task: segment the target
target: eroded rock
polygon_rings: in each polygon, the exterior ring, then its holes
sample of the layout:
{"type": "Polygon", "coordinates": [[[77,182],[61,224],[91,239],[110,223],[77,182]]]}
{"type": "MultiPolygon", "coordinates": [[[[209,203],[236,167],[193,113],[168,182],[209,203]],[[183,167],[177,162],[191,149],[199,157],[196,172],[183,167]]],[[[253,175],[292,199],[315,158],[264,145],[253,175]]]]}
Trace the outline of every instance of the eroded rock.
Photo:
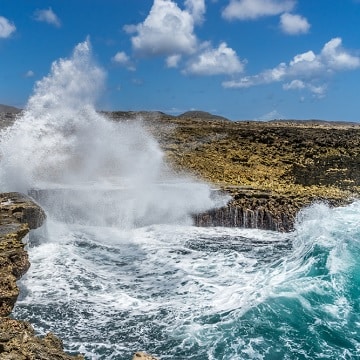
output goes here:
{"type": "Polygon", "coordinates": [[[53,334],[49,333],[43,338],[36,336],[34,330],[31,325],[27,322],[11,319],[7,317],[0,318],[0,359],[25,360],[31,359],[46,360],[81,360],[85,358],[80,355],[72,356],[64,353],[63,348],[62,341],[53,334]]]}
{"type": "Polygon", "coordinates": [[[48,360],[76,360],[85,359],[80,355],[72,356],[64,353],[61,340],[51,333],[42,338],[35,335],[34,330],[29,323],[9,318],[9,316],[16,302],[19,293],[19,289],[16,282],[28,269],[30,265],[27,252],[24,250],[25,244],[23,240],[28,234],[30,229],[36,228],[42,225],[46,217],[44,211],[26,195],[15,193],[4,193],[0,195],[0,360],[27,360],[31,359],[48,360]]]}

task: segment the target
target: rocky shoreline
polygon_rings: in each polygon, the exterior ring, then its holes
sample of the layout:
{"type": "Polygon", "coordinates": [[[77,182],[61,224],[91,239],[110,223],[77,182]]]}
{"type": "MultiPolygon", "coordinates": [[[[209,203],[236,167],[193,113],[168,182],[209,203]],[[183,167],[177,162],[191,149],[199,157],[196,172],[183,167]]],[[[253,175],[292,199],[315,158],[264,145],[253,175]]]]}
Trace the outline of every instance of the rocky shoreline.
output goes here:
{"type": "Polygon", "coordinates": [[[188,172],[203,180],[207,181],[219,190],[231,195],[232,199],[226,207],[195,215],[195,224],[201,226],[225,226],[258,228],[279,231],[293,231],[297,213],[303,208],[317,202],[324,202],[331,206],[339,206],[347,204],[358,198],[360,193],[360,124],[355,123],[318,121],[276,120],[267,122],[251,121],[230,121],[222,117],[199,111],[191,111],[178,116],[172,116],[159,112],[111,112],[106,115],[115,121],[142,121],[144,125],[158,141],[172,167],[180,173],[188,172]]]}
{"type": "Polygon", "coordinates": [[[49,333],[43,337],[36,336],[34,329],[28,322],[14,319],[10,316],[19,294],[19,289],[16,282],[26,273],[30,266],[28,255],[25,249],[25,244],[24,240],[31,230],[41,226],[46,218],[44,211],[27,196],[17,193],[4,193],[0,195],[0,359],[18,360],[31,359],[51,360],[55,359],[64,360],[80,360],[85,358],[81,355],[71,356],[63,352],[62,341],[52,333],[49,333]]]}
{"type": "MultiPolygon", "coordinates": [[[[199,226],[225,226],[258,228],[279,231],[291,231],[294,227],[296,216],[302,208],[316,202],[325,202],[332,206],[345,205],[358,198],[360,193],[360,128],[359,124],[313,121],[233,122],[221,117],[201,112],[189,112],[177,117],[157,112],[114,112],[106,114],[114,121],[141,121],[159,142],[169,163],[179,173],[189,173],[210,183],[216,190],[230,194],[232,199],[227,206],[201,214],[194,214],[194,223],[199,226]]],[[[37,336],[29,323],[13,319],[11,313],[19,293],[16,282],[28,269],[30,265],[23,241],[31,229],[39,228],[45,219],[44,211],[28,197],[17,193],[0,194],[0,359],[65,359],[83,359],[82,355],[71,356],[63,352],[61,340],[51,333],[42,338],[37,336]]],[[[13,123],[16,113],[0,113],[0,129],[13,123]]],[[[133,359],[155,359],[148,354],[137,352],[133,359]]]]}

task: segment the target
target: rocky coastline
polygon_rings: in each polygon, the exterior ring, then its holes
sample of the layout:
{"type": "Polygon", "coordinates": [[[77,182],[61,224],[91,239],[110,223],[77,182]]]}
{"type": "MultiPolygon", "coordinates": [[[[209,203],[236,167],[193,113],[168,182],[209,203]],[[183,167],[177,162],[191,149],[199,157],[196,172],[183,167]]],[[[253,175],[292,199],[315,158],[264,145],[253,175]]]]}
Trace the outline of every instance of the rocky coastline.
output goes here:
{"type": "MultiPolygon", "coordinates": [[[[235,122],[203,112],[189,112],[179,116],[172,116],[158,112],[112,112],[105,114],[114,121],[141,121],[159,142],[166,158],[176,172],[191,174],[212,184],[214,190],[230,194],[232,199],[227,206],[201,214],[194,214],[194,223],[199,226],[224,226],[258,228],[279,231],[291,231],[294,227],[296,216],[302,208],[316,202],[325,202],[332,206],[345,205],[358,198],[360,193],[360,124],[313,121],[277,121],[265,122],[245,121],[235,122]]],[[[11,312],[20,292],[16,282],[28,269],[30,265],[24,242],[30,230],[41,226],[46,217],[42,209],[27,196],[16,193],[0,194],[0,359],[65,359],[83,359],[82,355],[71,355],[64,353],[61,340],[51,333],[39,338],[29,323],[11,318],[11,312]]],[[[0,113],[0,129],[13,123],[17,112],[0,113]]],[[[134,359],[155,359],[149,355],[139,352],[134,355],[134,359]]]]}
{"type": "Polygon", "coordinates": [[[80,355],[73,356],[66,354],[63,350],[62,341],[52,333],[48,333],[43,337],[36,336],[35,332],[30,323],[12,318],[11,313],[19,295],[19,289],[17,285],[17,280],[26,273],[30,266],[28,255],[25,249],[25,241],[30,230],[40,227],[46,219],[44,211],[27,196],[17,193],[2,193],[0,196],[0,359],[19,360],[32,359],[51,360],[55,359],[64,360],[78,360],[85,359],[80,355]]]}
{"type": "Polygon", "coordinates": [[[159,112],[112,112],[106,114],[115,121],[141,121],[158,141],[168,161],[176,171],[190,173],[210,183],[216,189],[231,195],[232,199],[226,207],[194,215],[195,224],[199,226],[224,226],[258,228],[279,231],[293,231],[298,212],[303,208],[317,202],[324,202],[331,206],[339,206],[347,204],[358,198],[360,193],[360,123],[332,122],[315,120],[301,121],[297,120],[249,121],[231,121],[223,117],[199,111],[191,111],[178,116],[172,116],[159,112]]]}

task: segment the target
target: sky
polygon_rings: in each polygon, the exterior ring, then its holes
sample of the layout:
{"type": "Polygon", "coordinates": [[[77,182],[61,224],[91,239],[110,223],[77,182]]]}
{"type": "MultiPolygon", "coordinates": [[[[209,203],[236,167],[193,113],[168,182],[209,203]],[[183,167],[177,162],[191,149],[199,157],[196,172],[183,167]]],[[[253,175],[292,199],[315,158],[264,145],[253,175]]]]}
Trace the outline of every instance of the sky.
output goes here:
{"type": "Polygon", "coordinates": [[[309,119],[360,121],[360,0],[73,0],[0,0],[0,104],[24,107],[37,81],[49,74],[53,62],[61,58],[69,58],[75,46],[88,38],[91,44],[94,60],[107,74],[105,86],[96,107],[100,110],[139,110],[160,111],[175,115],[191,110],[203,110],[235,120],[309,119]]]}

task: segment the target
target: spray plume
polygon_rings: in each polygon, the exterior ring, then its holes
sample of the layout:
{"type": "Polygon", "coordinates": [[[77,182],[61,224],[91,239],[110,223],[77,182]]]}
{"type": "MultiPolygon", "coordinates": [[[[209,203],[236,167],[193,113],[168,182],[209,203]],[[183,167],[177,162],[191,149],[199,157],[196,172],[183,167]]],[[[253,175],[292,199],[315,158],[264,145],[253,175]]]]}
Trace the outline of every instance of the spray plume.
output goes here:
{"type": "Polygon", "coordinates": [[[158,144],[138,122],[115,123],[97,112],[94,105],[98,95],[104,84],[105,74],[92,60],[91,47],[88,40],[77,45],[71,57],[55,61],[52,65],[50,74],[37,83],[24,111],[11,128],[6,129],[2,132],[0,141],[1,151],[0,182],[3,191],[15,191],[30,192],[52,213],[58,216],[67,212],[66,220],[73,219],[91,221],[102,219],[101,223],[131,226],[162,222],[179,222],[189,218],[191,214],[207,210],[221,204],[211,198],[209,185],[170,175],[167,167],[163,160],[163,154],[158,144]]]}

